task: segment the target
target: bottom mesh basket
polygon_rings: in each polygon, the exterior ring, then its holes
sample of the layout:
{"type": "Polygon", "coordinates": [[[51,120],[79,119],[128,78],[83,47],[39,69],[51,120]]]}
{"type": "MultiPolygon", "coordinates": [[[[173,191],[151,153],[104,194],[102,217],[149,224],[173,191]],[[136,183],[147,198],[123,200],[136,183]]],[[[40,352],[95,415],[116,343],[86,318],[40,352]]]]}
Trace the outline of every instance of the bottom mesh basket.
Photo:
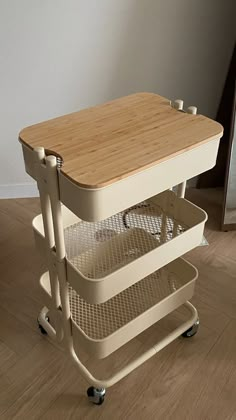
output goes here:
{"type": "Polygon", "coordinates": [[[171,312],[191,298],[193,294],[195,281],[197,276],[197,272],[195,268],[184,260],[179,258],[166,266],[143,279],[102,304],[89,304],[82,298],[69,286],[69,296],[72,320],[75,328],[78,327],[86,347],[99,357],[104,357],[112,352],[166,315],[171,312]],[[91,345],[91,349],[87,346],[88,342],[84,341],[85,336],[91,345]]]}
{"type": "MultiPolygon", "coordinates": [[[[69,285],[69,298],[72,322],[72,333],[74,338],[83,349],[97,358],[104,358],[162,318],[176,309],[192,297],[194,290],[195,281],[197,277],[197,272],[196,268],[182,258],[178,258],[164,267],[131,286],[107,301],[101,304],[90,304],[80,297],[73,288],[69,285]]],[[[48,271],[40,277],[40,284],[44,292],[44,296],[45,304],[50,308],[52,304],[49,276],[48,271]]]]}

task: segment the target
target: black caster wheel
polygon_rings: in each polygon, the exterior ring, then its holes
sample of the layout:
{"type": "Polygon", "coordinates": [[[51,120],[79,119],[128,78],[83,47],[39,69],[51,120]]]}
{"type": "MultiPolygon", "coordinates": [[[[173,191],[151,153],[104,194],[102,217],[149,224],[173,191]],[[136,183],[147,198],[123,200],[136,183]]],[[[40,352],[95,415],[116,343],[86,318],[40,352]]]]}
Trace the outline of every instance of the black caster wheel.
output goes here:
{"type": "Polygon", "coordinates": [[[100,405],[104,402],[105,396],[105,388],[103,388],[99,389],[92,386],[87,389],[87,394],[89,401],[96,405],[100,405]]]}
{"type": "Polygon", "coordinates": [[[198,319],[193,326],[186,331],[182,334],[182,337],[187,338],[193,337],[198,331],[199,325],[199,319],[198,319]]]}
{"type": "MultiPolygon", "coordinates": [[[[43,328],[39,321],[39,319],[37,319],[39,329],[40,329],[41,334],[46,335],[47,335],[47,331],[43,328]]],[[[49,318],[47,315],[45,319],[49,322],[49,318]]]]}

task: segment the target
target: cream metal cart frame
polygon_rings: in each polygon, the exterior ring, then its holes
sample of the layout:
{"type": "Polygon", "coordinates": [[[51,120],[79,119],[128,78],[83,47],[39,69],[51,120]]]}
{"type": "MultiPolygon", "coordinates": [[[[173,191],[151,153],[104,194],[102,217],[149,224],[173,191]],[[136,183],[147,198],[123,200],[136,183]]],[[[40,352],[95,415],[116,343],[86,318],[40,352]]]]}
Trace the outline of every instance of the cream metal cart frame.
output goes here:
{"type": "MultiPolygon", "coordinates": [[[[193,295],[197,271],[192,265],[178,257],[200,243],[207,215],[201,210],[184,199],[186,179],[197,174],[215,164],[220,137],[222,136],[222,127],[213,135],[208,135],[209,141],[196,148],[187,148],[184,152],[151,167],[99,189],[89,189],[78,187],[62,174],[63,161],[59,154],[46,151],[44,147],[37,146],[29,148],[24,136],[20,135],[27,172],[36,179],[39,191],[42,215],[34,220],[35,242],[47,257],[48,271],[41,278],[40,282],[45,294],[46,305],[39,314],[38,321],[42,332],[46,333],[55,340],[62,343],[71,359],[83,376],[91,385],[87,392],[90,399],[96,404],[102,404],[105,394],[105,389],[115,384],[182,334],[190,337],[196,333],[199,323],[197,309],[188,301],[193,295]],[[80,228],[83,219],[91,223],[101,222],[144,200],[148,203],[131,208],[135,217],[146,217],[152,222],[153,217],[161,219],[160,232],[160,242],[158,246],[152,236],[135,227],[109,239],[107,253],[112,252],[112,246],[120,241],[122,250],[126,249],[122,238],[132,244],[132,234],[137,245],[138,238],[149,244],[151,248],[136,259],[127,250],[122,256],[128,256],[129,260],[124,266],[120,266],[120,260],[113,263],[118,265],[117,271],[109,272],[102,280],[89,278],[92,274],[87,274],[88,278],[74,266],[74,260],[67,255],[65,239],[65,227],[70,226],[75,230],[80,228]],[[170,267],[171,275],[183,271],[183,278],[185,271],[186,278],[178,289],[175,284],[171,286],[172,292],[161,298],[158,302],[146,305],[143,313],[137,313],[125,323],[111,332],[107,339],[89,338],[76,323],[76,316],[81,317],[80,305],[90,308],[106,306],[108,302],[116,302],[117,296],[127,297],[130,291],[135,294],[139,287],[149,287],[152,282],[160,282],[164,275],[164,282],[169,282],[168,271],[161,271],[160,277],[153,280],[153,276],[163,266],[170,267]],[[96,378],[79,359],[74,347],[74,334],[78,334],[81,345],[89,352],[99,358],[105,357],[153,324],[181,305],[185,306],[190,314],[188,320],[108,379],[96,378]],[[171,191],[162,192],[175,185],[174,180],[180,181],[177,190],[177,196],[171,191]],[[76,315],[72,316],[71,295],[75,296],[76,315]],[[49,308],[53,315],[55,327],[51,325],[48,316],[49,308]],[[188,222],[184,228],[179,225],[182,219],[188,222]],[[157,178],[162,174],[158,184],[152,180],[157,178]],[[171,238],[164,238],[167,232],[171,232],[171,238]],[[123,274],[129,279],[126,283],[122,280],[123,274]],[[145,186],[145,190],[136,187],[140,184],[145,186]],[[171,221],[172,225],[168,231],[167,225],[171,221]],[[117,200],[120,191],[123,197],[117,200]],[[191,165],[185,165],[189,160],[191,165]],[[148,208],[149,214],[144,214],[148,208]],[[191,217],[194,222],[191,227],[191,217]],[[168,215],[164,214],[165,208],[168,215]]],[[[174,112],[183,110],[183,103],[179,100],[174,103],[174,112]]],[[[189,107],[188,114],[196,115],[196,107],[189,107]]],[[[90,261],[91,256],[83,252],[82,257],[90,261]]],[[[97,265],[103,257],[98,254],[97,265]]]]}

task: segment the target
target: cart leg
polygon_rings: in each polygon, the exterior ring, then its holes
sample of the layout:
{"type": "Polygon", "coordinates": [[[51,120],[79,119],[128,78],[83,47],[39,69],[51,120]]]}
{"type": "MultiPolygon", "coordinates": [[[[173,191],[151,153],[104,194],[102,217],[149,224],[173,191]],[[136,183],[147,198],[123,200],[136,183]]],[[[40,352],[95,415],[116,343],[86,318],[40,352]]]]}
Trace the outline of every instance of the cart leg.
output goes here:
{"type": "Polygon", "coordinates": [[[47,334],[51,337],[55,339],[56,337],[56,332],[55,330],[49,322],[49,319],[48,314],[49,310],[47,307],[43,307],[37,319],[40,330],[42,334],[47,335],[47,334]]]}
{"type": "Polygon", "coordinates": [[[177,190],[177,196],[181,198],[184,198],[186,189],[186,181],[182,182],[182,183],[178,185],[177,190]]]}
{"type": "MultiPolygon", "coordinates": [[[[41,324],[39,320],[39,316],[37,319],[39,329],[42,335],[46,335],[48,334],[47,332],[41,324]]],[[[47,315],[45,318],[45,321],[49,323],[50,321],[49,317],[47,315]]]]}

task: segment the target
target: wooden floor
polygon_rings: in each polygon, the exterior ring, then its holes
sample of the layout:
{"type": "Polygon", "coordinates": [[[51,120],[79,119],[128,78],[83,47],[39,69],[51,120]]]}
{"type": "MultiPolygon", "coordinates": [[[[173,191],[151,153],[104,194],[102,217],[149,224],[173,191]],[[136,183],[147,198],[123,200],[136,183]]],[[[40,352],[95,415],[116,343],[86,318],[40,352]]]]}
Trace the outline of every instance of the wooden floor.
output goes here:
{"type": "MultiPolygon", "coordinates": [[[[39,211],[38,199],[0,200],[0,242],[1,246],[0,265],[1,269],[0,288],[0,416],[1,420],[19,419],[24,420],[42,419],[47,420],[90,419],[169,420],[236,420],[236,232],[223,233],[218,231],[218,224],[220,208],[217,202],[218,195],[214,192],[190,190],[187,196],[208,211],[209,215],[206,237],[210,243],[210,247],[200,247],[188,254],[187,258],[199,268],[199,278],[193,302],[199,310],[201,325],[199,332],[194,338],[188,339],[179,338],[122,381],[107,391],[105,403],[101,406],[90,405],[85,395],[87,385],[61,349],[40,334],[36,324],[37,315],[43,304],[38,283],[39,274],[43,272],[43,265],[34,248],[31,227],[31,220],[39,211]]],[[[110,357],[106,366],[91,359],[87,361],[88,365],[100,374],[119,367],[163,335],[177,323],[181,314],[175,313],[151,328],[110,357]]]]}

